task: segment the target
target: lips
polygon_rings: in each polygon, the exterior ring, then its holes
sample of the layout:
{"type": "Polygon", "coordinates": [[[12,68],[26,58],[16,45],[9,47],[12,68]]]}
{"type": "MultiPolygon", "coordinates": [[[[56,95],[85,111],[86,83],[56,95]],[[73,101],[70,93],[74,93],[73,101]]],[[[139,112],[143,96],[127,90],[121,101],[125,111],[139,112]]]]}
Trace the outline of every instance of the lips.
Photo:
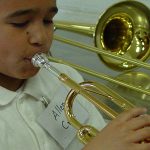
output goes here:
{"type": "Polygon", "coordinates": [[[31,61],[32,57],[25,57],[24,60],[26,60],[31,61]]]}
{"type": "MultiPolygon", "coordinates": [[[[32,54],[31,54],[24,56],[23,60],[24,59],[26,61],[30,61],[31,63],[32,58],[36,53],[32,54]]],[[[43,50],[36,52],[38,53],[43,53],[47,54],[49,52],[46,50],[41,51],[43,50]]]]}
{"type": "Polygon", "coordinates": [[[32,57],[24,57],[23,59],[25,63],[30,64],[31,66],[32,62],[31,61],[32,57]]]}
{"type": "Polygon", "coordinates": [[[33,54],[29,55],[24,56],[24,58],[22,59],[26,60],[31,61],[32,57],[36,54],[33,54]]]}

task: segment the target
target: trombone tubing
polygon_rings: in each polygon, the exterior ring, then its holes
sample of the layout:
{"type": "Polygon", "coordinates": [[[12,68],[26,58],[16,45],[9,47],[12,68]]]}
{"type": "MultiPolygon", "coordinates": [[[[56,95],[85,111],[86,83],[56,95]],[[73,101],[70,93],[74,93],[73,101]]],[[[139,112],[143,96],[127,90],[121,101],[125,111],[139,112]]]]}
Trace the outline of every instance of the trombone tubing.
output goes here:
{"type": "Polygon", "coordinates": [[[141,88],[136,87],[132,85],[126,83],[113,78],[113,77],[108,76],[108,75],[97,72],[90,69],[88,69],[84,67],[80,66],[76,64],[71,63],[60,59],[49,56],[48,55],[48,59],[51,61],[64,64],[68,65],[82,72],[92,75],[96,77],[101,78],[105,80],[109,81],[113,83],[119,84],[120,85],[131,89],[145,94],[148,95],[150,95],[150,90],[144,90],[141,88]]]}
{"type": "Polygon", "coordinates": [[[150,70],[150,64],[143,62],[142,61],[130,58],[125,58],[127,57],[117,55],[107,51],[105,51],[96,47],[91,46],[87,45],[84,44],[73,40],[70,40],[66,38],[60,37],[62,36],[54,35],[54,39],[61,42],[75,46],[81,48],[85,49],[89,51],[104,55],[120,60],[128,62],[134,64],[134,65],[142,67],[147,69],[150,70]]]}
{"type": "MultiPolygon", "coordinates": [[[[59,79],[59,80],[72,89],[77,93],[81,94],[84,97],[90,102],[91,102],[96,106],[106,113],[107,114],[112,118],[117,118],[115,117],[119,114],[105,104],[98,100],[97,98],[90,94],[81,86],[73,80],[70,77],[63,73],[58,70],[52,65],[51,64],[47,58],[48,57],[44,54],[35,54],[32,58],[32,64],[36,67],[44,68],[46,69],[59,79]]],[[[76,127],[79,128],[77,127],[81,128],[80,127],[79,123],[76,127]]]]}

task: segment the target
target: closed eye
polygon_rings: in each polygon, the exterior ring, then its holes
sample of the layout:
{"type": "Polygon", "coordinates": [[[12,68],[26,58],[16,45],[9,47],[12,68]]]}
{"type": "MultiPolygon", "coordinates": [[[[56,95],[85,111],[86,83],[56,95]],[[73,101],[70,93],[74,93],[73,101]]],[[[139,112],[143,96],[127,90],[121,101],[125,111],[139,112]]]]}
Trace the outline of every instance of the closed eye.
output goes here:
{"type": "Polygon", "coordinates": [[[24,27],[28,25],[29,21],[28,20],[24,22],[16,22],[10,23],[15,27],[21,28],[24,27]]]}

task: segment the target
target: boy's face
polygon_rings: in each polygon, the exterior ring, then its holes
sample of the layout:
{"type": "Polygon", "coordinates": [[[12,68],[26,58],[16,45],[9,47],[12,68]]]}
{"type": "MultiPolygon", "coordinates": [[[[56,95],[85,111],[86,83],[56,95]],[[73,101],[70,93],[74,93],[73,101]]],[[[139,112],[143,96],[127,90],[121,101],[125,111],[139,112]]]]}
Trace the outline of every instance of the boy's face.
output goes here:
{"type": "Polygon", "coordinates": [[[22,79],[26,79],[36,74],[38,69],[34,67],[31,63],[31,59],[34,54],[39,52],[43,52],[47,53],[50,47],[52,41],[53,29],[53,25],[52,20],[57,11],[56,4],[56,0],[0,0],[0,73],[14,78],[22,79]]]}

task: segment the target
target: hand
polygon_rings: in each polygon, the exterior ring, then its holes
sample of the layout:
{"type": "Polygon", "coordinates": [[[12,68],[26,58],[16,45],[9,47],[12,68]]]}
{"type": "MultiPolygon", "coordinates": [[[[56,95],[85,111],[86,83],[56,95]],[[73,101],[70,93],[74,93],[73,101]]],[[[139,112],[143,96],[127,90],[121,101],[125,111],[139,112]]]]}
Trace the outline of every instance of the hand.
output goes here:
{"type": "Polygon", "coordinates": [[[112,121],[104,128],[100,131],[96,137],[91,140],[92,141],[88,143],[83,150],[150,150],[150,143],[141,143],[141,141],[143,141],[146,139],[150,138],[150,115],[145,114],[146,110],[145,108],[134,108],[132,109],[124,112],[120,114],[117,118],[112,121]]]}

